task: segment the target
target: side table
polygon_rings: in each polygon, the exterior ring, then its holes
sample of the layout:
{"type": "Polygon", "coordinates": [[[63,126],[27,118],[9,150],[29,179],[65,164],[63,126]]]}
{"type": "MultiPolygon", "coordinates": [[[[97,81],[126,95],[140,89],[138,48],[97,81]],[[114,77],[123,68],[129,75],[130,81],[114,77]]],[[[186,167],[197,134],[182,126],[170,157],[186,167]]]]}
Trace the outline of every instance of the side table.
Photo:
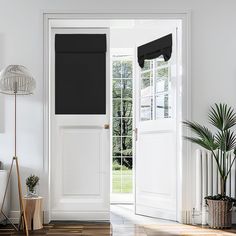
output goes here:
{"type": "Polygon", "coordinates": [[[43,198],[41,197],[35,197],[31,198],[29,197],[25,197],[23,198],[25,210],[27,223],[29,231],[30,230],[35,230],[42,229],[43,227],[43,211],[42,213],[43,198]]]}

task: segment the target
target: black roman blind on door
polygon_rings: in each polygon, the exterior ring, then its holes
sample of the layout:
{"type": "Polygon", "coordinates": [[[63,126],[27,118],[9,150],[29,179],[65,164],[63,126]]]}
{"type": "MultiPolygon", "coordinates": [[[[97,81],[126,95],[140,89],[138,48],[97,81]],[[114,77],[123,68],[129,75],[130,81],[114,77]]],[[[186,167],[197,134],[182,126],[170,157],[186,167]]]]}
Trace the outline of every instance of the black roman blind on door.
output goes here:
{"type": "Polygon", "coordinates": [[[58,114],[102,114],[106,114],[106,38],[106,34],[56,34],[55,37],[55,113],[58,114]]]}

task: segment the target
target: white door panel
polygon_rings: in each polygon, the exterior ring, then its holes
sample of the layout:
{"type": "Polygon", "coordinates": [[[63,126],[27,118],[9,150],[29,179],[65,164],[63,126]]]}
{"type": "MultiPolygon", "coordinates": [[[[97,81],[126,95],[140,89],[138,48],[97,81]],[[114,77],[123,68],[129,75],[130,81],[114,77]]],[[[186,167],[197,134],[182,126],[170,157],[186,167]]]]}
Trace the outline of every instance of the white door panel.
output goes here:
{"type": "Polygon", "coordinates": [[[176,34],[172,32],[173,47],[172,56],[169,62],[164,65],[158,66],[158,59],[154,60],[143,70],[138,68],[137,73],[139,76],[136,86],[136,116],[137,137],[136,148],[136,187],[135,208],[136,214],[172,220],[176,220],[176,202],[177,198],[176,189],[176,138],[176,112],[175,108],[176,84],[176,34]],[[161,71],[164,68],[166,75],[161,79],[156,75],[159,70],[161,71]]]}
{"type": "MultiPolygon", "coordinates": [[[[51,48],[51,69],[50,92],[50,180],[50,208],[51,220],[109,220],[110,214],[110,163],[109,152],[110,148],[109,129],[105,129],[104,125],[109,123],[109,104],[110,95],[109,88],[110,84],[109,81],[110,77],[109,68],[109,34],[108,29],[54,29],[52,33],[51,48]],[[106,114],[98,115],[55,115],[55,53],[54,48],[55,42],[54,38],[56,33],[71,34],[107,34],[106,73],[106,114]]],[[[74,101],[77,102],[84,102],[82,101],[74,101]]]]}

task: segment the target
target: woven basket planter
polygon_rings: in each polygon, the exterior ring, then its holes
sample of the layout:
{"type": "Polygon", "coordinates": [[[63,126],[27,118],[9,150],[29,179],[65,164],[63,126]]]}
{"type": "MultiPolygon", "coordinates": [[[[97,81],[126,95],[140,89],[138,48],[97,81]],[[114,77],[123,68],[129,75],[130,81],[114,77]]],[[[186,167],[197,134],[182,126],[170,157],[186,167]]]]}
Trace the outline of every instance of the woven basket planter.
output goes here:
{"type": "Polygon", "coordinates": [[[213,200],[207,199],[208,211],[209,215],[208,216],[208,223],[211,229],[212,228],[218,229],[231,228],[232,226],[232,211],[233,203],[229,201],[217,200],[213,200]]]}

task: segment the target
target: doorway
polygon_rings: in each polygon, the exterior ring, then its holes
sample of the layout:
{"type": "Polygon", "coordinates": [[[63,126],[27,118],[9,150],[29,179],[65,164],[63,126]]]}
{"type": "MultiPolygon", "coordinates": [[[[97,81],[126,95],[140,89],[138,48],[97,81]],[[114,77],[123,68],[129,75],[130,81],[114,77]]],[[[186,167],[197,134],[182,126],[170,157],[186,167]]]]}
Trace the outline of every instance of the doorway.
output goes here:
{"type": "MultiPolygon", "coordinates": [[[[146,71],[141,71],[137,65],[137,57],[136,53],[137,47],[141,45],[164,35],[170,33],[170,28],[163,27],[162,23],[166,21],[170,22],[175,20],[159,20],[143,19],[137,20],[111,19],[91,20],[86,19],[81,20],[69,19],[67,20],[53,20],[51,23],[52,28],[60,28],[63,24],[63,29],[68,28],[72,31],[79,28],[91,29],[106,28],[109,32],[109,50],[115,52],[113,55],[109,53],[109,63],[124,64],[124,67],[130,66],[132,69],[132,75],[128,75],[114,78],[114,84],[112,78],[112,84],[115,86],[120,83],[117,88],[120,86],[121,91],[121,95],[115,99],[112,94],[113,86],[110,86],[110,98],[112,102],[116,100],[117,110],[110,113],[110,142],[120,142],[120,148],[115,144],[116,150],[110,149],[110,193],[119,194],[118,198],[124,194],[128,194],[126,196],[117,200],[122,203],[135,203],[135,210],[137,214],[143,214],[141,211],[144,211],[146,215],[153,216],[149,208],[147,213],[146,209],[137,210],[137,194],[139,194],[137,191],[137,176],[138,164],[137,159],[138,153],[137,144],[137,140],[144,140],[141,134],[152,133],[154,123],[158,120],[159,124],[154,127],[168,127],[168,124],[163,125],[164,123],[159,119],[153,118],[156,116],[162,116],[162,118],[170,118],[169,114],[174,114],[175,120],[171,123],[175,126],[171,126],[178,134],[179,138],[180,120],[182,115],[181,111],[179,117],[171,111],[176,107],[169,104],[169,100],[167,98],[165,90],[162,98],[158,101],[156,91],[154,91],[153,81],[154,77],[148,79],[151,86],[147,86],[147,78],[141,75],[150,72],[152,63],[161,65],[162,61],[149,62],[149,67],[145,67],[146,71]],[[128,46],[127,42],[131,41],[134,42],[131,36],[132,32],[131,28],[134,28],[136,22],[147,30],[147,24],[150,24],[149,31],[152,32],[152,37],[143,30],[144,37],[139,43],[135,42],[132,46],[128,46]],[[146,91],[152,88],[156,95],[150,94],[148,99],[140,96],[147,96],[138,88],[141,88],[140,83],[146,80],[144,84],[145,88],[150,87],[144,91],[146,91]],[[119,46],[113,44],[112,39],[113,34],[121,33],[121,31],[125,31],[123,38],[115,37],[116,39],[120,39],[119,46]],[[113,131],[114,127],[118,125],[120,134],[116,136],[113,131]],[[118,104],[126,104],[125,107],[130,114],[124,114],[124,107],[118,104]],[[155,32],[154,28],[157,29],[159,25],[159,35],[155,32]],[[140,114],[144,117],[140,120],[140,114]],[[147,100],[152,101],[147,104],[147,100]],[[130,122],[132,129],[130,128],[130,122]],[[117,123],[114,122],[115,119],[117,123]]],[[[102,212],[102,217],[91,217],[83,206],[83,211],[86,215],[85,220],[99,220],[103,220],[107,219],[107,206],[110,202],[109,197],[110,194],[104,192],[105,205],[101,206],[99,210],[102,212]],[[102,207],[106,205],[106,210],[102,207]]],[[[65,200],[65,207],[70,202],[77,202],[81,200],[81,196],[77,197],[77,192],[75,191],[72,195],[68,194],[65,200]]],[[[151,204],[155,206],[156,202],[153,201],[155,193],[150,191],[150,189],[149,189],[139,191],[148,193],[149,196],[143,196],[151,204]],[[150,202],[150,194],[153,198],[150,202]]],[[[145,146],[153,154],[149,157],[154,158],[155,151],[149,146],[145,146]]],[[[182,206],[170,205],[175,208],[175,219],[178,219],[177,208],[182,206]]],[[[154,182],[152,176],[147,173],[146,177],[149,178],[149,185],[154,182]]],[[[160,83],[159,88],[167,88],[170,84],[160,83]]],[[[147,165],[139,169],[141,172],[150,167],[147,165]]],[[[177,191],[175,191],[175,197],[171,199],[177,203],[177,191]]],[[[180,151],[179,145],[177,145],[176,158],[180,151]]],[[[176,27],[172,27],[171,32],[176,32],[176,27]]],[[[175,162],[175,170],[180,163],[175,162]]],[[[158,138],[152,142],[158,141],[159,142],[162,138],[158,138]]],[[[63,209],[59,209],[62,214],[61,220],[63,217],[63,209]]],[[[98,198],[94,197],[94,201],[99,202],[98,198]]],[[[147,164],[152,165],[152,161],[149,160],[147,164]]],[[[113,103],[110,102],[110,108],[113,108],[113,103]]],[[[177,170],[174,176],[178,179],[177,170]]],[[[178,94],[176,90],[171,96],[178,94]]],[[[86,198],[84,193],[78,193],[86,198]]],[[[74,214],[71,219],[78,217],[74,214]]],[[[165,129],[164,129],[159,133],[163,134],[165,129]]],[[[181,103],[179,99],[176,103],[177,104],[181,103]]],[[[95,216],[97,212],[91,212],[95,216]]],[[[105,171],[99,174],[104,175],[105,171]]],[[[176,144],[176,139],[174,139],[174,144],[176,144]]],[[[69,215],[72,208],[67,213],[69,215]]],[[[50,174],[54,173],[51,169],[50,174]]],[[[51,217],[51,219],[56,219],[55,217],[51,217]]],[[[177,21],[181,24],[181,20],[177,21]]],[[[177,83],[181,84],[181,80],[177,83]]],[[[53,165],[49,168],[53,169],[53,165]]],[[[82,200],[79,204],[83,204],[82,200]]],[[[157,70],[157,67],[152,73],[157,70]]],[[[91,193],[94,196],[97,194],[91,193]]],[[[78,216],[81,220],[81,215],[78,216]]],[[[112,69],[110,75],[113,73],[112,69]]],[[[91,208],[90,212],[94,210],[91,208]]],[[[182,36],[182,30],[180,34],[182,36]]],[[[175,64],[175,70],[177,67],[175,64]]],[[[177,187],[177,182],[175,186],[177,187]]]]}

